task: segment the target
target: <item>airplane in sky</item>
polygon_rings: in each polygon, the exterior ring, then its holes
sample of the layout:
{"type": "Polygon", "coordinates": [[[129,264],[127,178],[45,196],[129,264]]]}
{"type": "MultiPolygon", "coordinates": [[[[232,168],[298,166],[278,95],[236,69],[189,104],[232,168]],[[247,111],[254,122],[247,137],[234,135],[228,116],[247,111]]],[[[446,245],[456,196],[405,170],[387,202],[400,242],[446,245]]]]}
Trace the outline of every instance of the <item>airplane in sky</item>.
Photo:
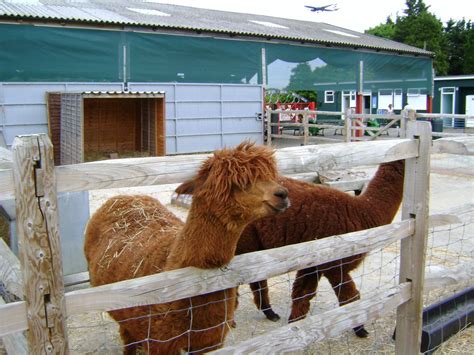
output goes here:
{"type": "Polygon", "coordinates": [[[337,4],[329,4],[327,5],[322,6],[318,7],[310,6],[305,5],[305,7],[310,9],[310,11],[315,12],[334,11],[338,11],[337,4]]]}

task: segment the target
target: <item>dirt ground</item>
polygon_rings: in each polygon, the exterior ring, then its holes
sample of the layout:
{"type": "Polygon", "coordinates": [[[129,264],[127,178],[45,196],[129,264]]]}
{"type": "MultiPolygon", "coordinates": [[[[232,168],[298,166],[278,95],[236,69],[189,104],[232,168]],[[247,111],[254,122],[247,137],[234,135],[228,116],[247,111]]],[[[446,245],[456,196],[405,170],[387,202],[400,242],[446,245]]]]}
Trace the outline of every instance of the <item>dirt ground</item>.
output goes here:
{"type": "MultiPolygon", "coordinates": [[[[430,212],[433,213],[468,203],[474,203],[474,156],[453,156],[442,154],[432,155],[430,212]]],[[[277,322],[270,322],[254,307],[248,286],[240,287],[239,307],[236,314],[237,327],[231,329],[224,344],[233,345],[252,337],[260,335],[285,324],[289,314],[291,287],[295,273],[289,273],[269,280],[271,300],[275,310],[282,318],[277,322]]],[[[395,315],[392,311],[390,315],[366,325],[370,335],[365,339],[358,338],[349,330],[334,338],[311,344],[297,354],[394,354],[394,343],[392,336],[395,325],[395,315]]],[[[69,335],[71,354],[120,354],[123,350],[118,334],[116,323],[105,312],[98,314],[84,314],[68,318],[69,335]]],[[[473,211],[460,217],[464,222],[460,225],[431,229],[427,260],[427,268],[434,270],[454,266],[466,261],[472,262],[474,258],[474,230],[473,211]]],[[[368,297],[372,293],[397,284],[398,262],[398,244],[394,244],[381,251],[371,253],[353,275],[363,298],[368,297]]],[[[170,204],[171,193],[176,185],[145,187],[95,191],[90,191],[90,208],[92,213],[108,198],[117,194],[147,194],[156,197],[179,217],[185,220],[187,209],[170,204]]],[[[436,351],[440,354],[474,354],[474,326],[458,334],[446,342],[436,351]]],[[[337,307],[337,300],[327,281],[323,279],[320,283],[317,295],[312,302],[310,316],[337,307]]],[[[464,284],[454,288],[444,289],[432,292],[425,297],[425,305],[432,304],[468,286],[464,284]]],[[[363,167],[358,170],[370,175],[376,169],[373,167],[363,167]]]]}

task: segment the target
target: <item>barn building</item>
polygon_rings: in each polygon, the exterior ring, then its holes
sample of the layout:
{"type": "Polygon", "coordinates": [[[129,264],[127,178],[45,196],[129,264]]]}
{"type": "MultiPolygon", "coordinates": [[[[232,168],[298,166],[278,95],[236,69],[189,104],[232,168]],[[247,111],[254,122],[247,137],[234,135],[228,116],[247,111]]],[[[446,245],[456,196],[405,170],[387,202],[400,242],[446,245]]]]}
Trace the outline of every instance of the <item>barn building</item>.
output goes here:
{"type": "Polygon", "coordinates": [[[390,103],[399,111],[407,102],[421,111],[429,108],[433,88],[432,53],[399,43],[327,24],[162,4],[149,1],[125,0],[108,1],[94,0],[7,0],[0,3],[0,136],[6,146],[10,147],[15,136],[21,134],[49,132],[53,140],[57,165],[99,159],[103,154],[128,155],[157,155],[209,151],[225,146],[231,146],[247,138],[261,142],[263,138],[262,112],[264,105],[264,90],[309,90],[317,93],[317,107],[322,110],[340,111],[357,105],[362,112],[375,112],[386,109],[390,103]]]}
{"type": "MultiPolygon", "coordinates": [[[[433,112],[437,113],[458,114],[464,114],[474,116],[474,75],[459,75],[455,76],[450,76],[434,77],[434,89],[433,112]]],[[[462,128],[474,128],[474,119],[470,119],[444,118],[443,123],[445,127],[462,128]]]]}

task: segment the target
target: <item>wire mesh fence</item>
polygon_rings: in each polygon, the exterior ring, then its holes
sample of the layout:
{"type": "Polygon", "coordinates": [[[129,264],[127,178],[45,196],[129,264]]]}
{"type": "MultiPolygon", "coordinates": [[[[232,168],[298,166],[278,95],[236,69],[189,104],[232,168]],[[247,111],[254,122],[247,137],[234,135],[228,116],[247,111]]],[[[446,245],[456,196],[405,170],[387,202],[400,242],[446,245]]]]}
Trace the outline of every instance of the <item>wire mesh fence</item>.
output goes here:
{"type": "MultiPolygon", "coordinates": [[[[185,339],[188,343],[183,347],[190,352],[213,350],[212,346],[195,349],[190,347],[192,337],[202,335],[208,331],[217,329],[220,334],[220,344],[233,345],[247,339],[267,333],[285,324],[291,315],[292,293],[293,284],[299,280],[297,273],[291,272],[268,280],[272,307],[281,317],[276,323],[267,319],[254,303],[252,292],[247,285],[242,285],[239,289],[238,307],[234,317],[227,317],[212,320],[207,327],[196,327],[193,323],[193,314],[202,310],[205,305],[193,304],[192,298],[180,303],[185,306],[164,311],[156,309],[152,306],[145,306],[140,316],[132,318],[123,318],[118,324],[105,312],[76,315],[68,317],[68,328],[71,353],[120,353],[137,345],[143,347],[144,351],[153,353],[153,345],[185,339]],[[174,315],[188,319],[186,328],[181,330],[170,336],[157,336],[151,332],[154,320],[174,315]],[[138,342],[123,344],[119,334],[119,323],[138,321],[144,329],[145,336],[138,342]]],[[[439,271],[447,271],[460,265],[472,263],[474,254],[473,237],[473,207],[465,209],[453,210],[458,220],[449,225],[431,226],[428,238],[426,270],[428,276],[439,271]]],[[[390,312],[383,317],[366,323],[365,327],[369,334],[368,338],[357,338],[350,327],[343,331],[330,331],[328,339],[306,345],[301,349],[305,353],[390,353],[394,351],[393,333],[395,329],[395,312],[390,312]]],[[[351,273],[362,300],[370,298],[383,290],[388,290],[399,283],[400,244],[396,242],[389,246],[369,254],[358,268],[351,273]]],[[[433,189],[432,203],[434,212],[438,212],[458,206],[460,201],[468,200],[473,187],[472,172],[464,163],[468,161],[463,158],[461,163],[452,157],[444,157],[432,165],[432,183],[449,180],[461,186],[450,188],[452,195],[439,199],[438,190],[433,189]]],[[[324,312],[338,308],[340,302],[332,285],[322,275],[315,293],[310,292],[311,304],[307,317],[321,316],[324,312]]],[[[474,348],[471,329],[466,324],[459,327],[465,329],[443,344],[433,345],[427,350],[435,350],[448,353],[452,351],[469,352],[474,348]]],[[[438,288],[426,294],[424,302],[427,307],[456,294],[470,285],[467,283],[454,286],[438,288]]],[[[231,293],[224,293],[224,297],[215,301],[214,305],[224,306],[237,302],[237,298],[231,293]]],[[[342,329],[346,320],[340,319],[330,325],[335,329],[342,329]]],[[[316,279],[327,270],[320,268],[310,272],[316,279]]],[[[441,188],[447,190],[446,184],[441,188]]]]}
{"type": "MultiPolygon", "coordinates": [[[[281,318],[275,322],[268,320],[255,304],[253,295],[248,285],[239,286],[238,307],[234,318],[217,320],[207,329],[194,329],[192,323],[192,314],[199,311],[199,306],[190,306],[173,312],[181,312],[181,316],[189,318],[189,328],[169,339],[144,338],[140,344],[127,344],[143,346],[145,353],[154,342],[172,341],[177,337],[187,337],[204,332],[209,329],[219,327],[228,331],[227,338],[222,337],[222,345],[235,345],[242,341],[261,335],[286,324],[291,312],[291,303],[292,285],[297,280],[296,271],[272,278],[268,282],[272,308],[281,318]]],[[[368,338],[359,338],[349,329],[336,336],[320,342],[314,342],[301,350],[306,354],[328,353],[332,354],[349,353],[394,353],[394,341],[392,337],[396,326],[396,316],[394,311],[387,315],[364,325],[369,334],[368,338]]],[[[440,267],[450,268],[466,261],[472,261],[473,250],[469,246],[473,226],[472,209],[460,216],[462,223],[431,228],[427,257],[427,274],[438,271],[440,267]]],[[[119,333],[118,324],[105,312],[97,314],[85,314],[71,317],[68,321],[70,340],[70,348],[73,353],[121,353],[124,349],[119,333]]],[[[352,277],[360,292],[362,299],[367,299],[380,292],[398,284],[399,251],[399,243],[394,243],[382,250],[370,253],[359,267],[352,273],[352,277]]],[[[308,317],[322,314],[326,311],[339,307],[337,296],[330,283],[323,275],[319,282],[316,294],[308,294],[312,298],[308,317]]],[[[458,348],[459,342],[464,344],[465,349],[474,346],[474,342],[464,333],[471,331],[467,329],[433,349],[448,352],[458,348]]],[[[438,302],[466,287],[461,283],[454,287],[438,289],[425,294],[425,306],[438,302]]],[[[166,314],[155,314],[151,308],[147,305],[142,324],[151,328],[153,318],[166,316],[166,314]]],[[[323,274],[324,269],[313,272],[323,274]]],[[[332,327],[339,328],[336,322],[332,327]]],[[[205,351],[210,349],[192,349],[205,351]]]]}

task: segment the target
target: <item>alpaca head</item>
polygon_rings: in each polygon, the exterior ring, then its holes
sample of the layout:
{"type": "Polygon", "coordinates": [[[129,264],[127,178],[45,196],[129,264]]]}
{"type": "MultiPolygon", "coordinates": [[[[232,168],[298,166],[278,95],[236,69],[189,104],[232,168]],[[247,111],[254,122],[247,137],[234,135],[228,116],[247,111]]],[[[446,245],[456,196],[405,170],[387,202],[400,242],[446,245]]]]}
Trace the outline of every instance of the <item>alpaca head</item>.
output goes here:
{"type": "Polygon", "coordinates": [[[284,211],[288,206],[287,190],[276,182],[278,174],[272,150],[263,146],[258,146],[248,142],[244,142],[233,149],[225,149],[218,151],[204,162],[195,177],[179,186],[175,191],[179,194],[193,194],[193,204],[191,209],[195,208],[214,215],[226,224],[247,224],[254,220],[284,211]]]}

